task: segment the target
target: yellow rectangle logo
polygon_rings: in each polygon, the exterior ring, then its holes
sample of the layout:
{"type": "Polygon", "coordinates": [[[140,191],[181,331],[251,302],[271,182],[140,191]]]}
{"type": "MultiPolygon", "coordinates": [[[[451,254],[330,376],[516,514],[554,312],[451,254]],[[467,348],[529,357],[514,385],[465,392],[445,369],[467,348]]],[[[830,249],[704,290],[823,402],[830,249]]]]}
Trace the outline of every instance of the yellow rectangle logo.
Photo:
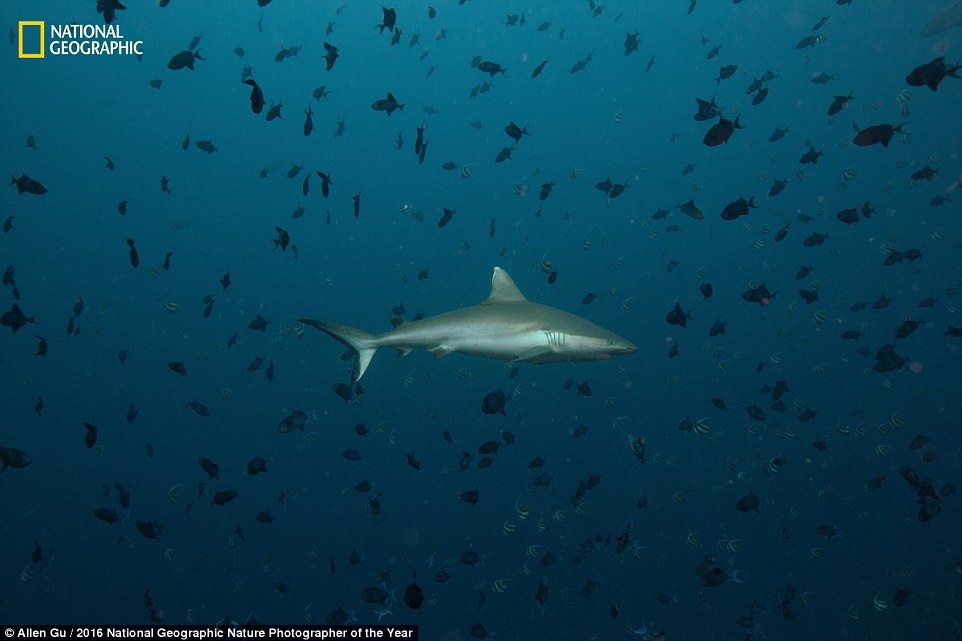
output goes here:
{"type": "Polygon", "coordinates": [[[18,58],[44,58],[45,51],[44,44],[44,37],[45,21],[18,21],[18,28],[19,43],[18,54],[18,58]]]}

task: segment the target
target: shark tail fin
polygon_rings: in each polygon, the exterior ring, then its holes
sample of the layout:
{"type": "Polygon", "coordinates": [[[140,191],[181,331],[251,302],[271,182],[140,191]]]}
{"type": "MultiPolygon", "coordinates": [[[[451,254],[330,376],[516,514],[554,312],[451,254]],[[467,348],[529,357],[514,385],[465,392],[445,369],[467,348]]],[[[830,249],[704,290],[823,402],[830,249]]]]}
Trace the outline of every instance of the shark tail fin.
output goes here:
{"type": "Polygon", "coordinates": [[[375,337],[371,334],[358,329],[343,325],[328,323],[310,319],[297,319],[302,323],[309,325],[331,336],[353,350],[355,357],[352,375],[352,384],[357,383],[364,374],[377,350],[377,346],[372,346],[371,342],[375,337]]]}

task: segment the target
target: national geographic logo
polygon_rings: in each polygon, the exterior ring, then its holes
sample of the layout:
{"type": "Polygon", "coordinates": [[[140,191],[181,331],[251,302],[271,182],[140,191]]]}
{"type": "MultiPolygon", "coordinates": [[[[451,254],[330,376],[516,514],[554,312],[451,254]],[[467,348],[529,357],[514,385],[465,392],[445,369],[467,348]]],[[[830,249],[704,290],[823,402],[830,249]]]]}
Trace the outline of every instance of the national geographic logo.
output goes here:
{"type": "Polygon", "coordinates": [[[18,58],[44,58],[44,31],[45,25],[44,21],[19,21],[18,26],[18,37],[19,41],[18,54],[18,58]]]}
{"type": "Polygon", "coordinates": [[[19,45],[17,57],[29,59],[44,58],[47,52],[55,56],[143,55],[143,40],[129,40],[122,34],[120,25],[49,24],[49,38],[45,38],[47,27],[44,21],[19,21],[18,26],[19,45]]]}

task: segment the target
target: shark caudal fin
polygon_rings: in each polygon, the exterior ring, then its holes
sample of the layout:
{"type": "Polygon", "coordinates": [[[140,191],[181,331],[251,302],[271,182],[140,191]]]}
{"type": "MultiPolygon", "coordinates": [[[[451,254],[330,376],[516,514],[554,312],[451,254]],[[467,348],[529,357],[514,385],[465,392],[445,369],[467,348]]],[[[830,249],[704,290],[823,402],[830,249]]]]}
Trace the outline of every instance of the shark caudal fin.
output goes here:
{"type": "Polygon", "coordinates": [[[352,375],[352,384],[358,382],[364,374],[377,350],[377,346],[370,346],[370,342],[374,339],[374,335],[352,327],[309,319],[298,319],[301,323],[312,326],[336,339],[354,351],[355,357],[352,375]]]}

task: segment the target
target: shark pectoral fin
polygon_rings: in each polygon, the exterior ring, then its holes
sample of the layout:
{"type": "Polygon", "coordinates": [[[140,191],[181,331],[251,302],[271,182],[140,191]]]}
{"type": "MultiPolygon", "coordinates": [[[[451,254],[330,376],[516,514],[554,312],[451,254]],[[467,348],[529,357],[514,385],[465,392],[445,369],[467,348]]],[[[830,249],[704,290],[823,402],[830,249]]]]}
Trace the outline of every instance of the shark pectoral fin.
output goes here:
{"type": "Polygon", "coordinates": [[[553,352],[549,346],[536,346],[519,355],[519,356],[510,362],[536,362],[539,357],[545,354],[553,352]]]}
{"type": "Polygon", "coordinates": [[[427,350],[432,353],[436,359],[441,358],[452,352],[456,351],[444,345],[438,345],[427,350]]]}
{"type": "Polygon", "coordinates": [[[355,359],[352,374],[352,384],[358,382],[365,372],[377,350],[376,346],[368,345],[375,337],[368,333],[352,327],[309,319],[297,319],[302,323],[312,326],[336,339],[354,351],[355,359]]]}

